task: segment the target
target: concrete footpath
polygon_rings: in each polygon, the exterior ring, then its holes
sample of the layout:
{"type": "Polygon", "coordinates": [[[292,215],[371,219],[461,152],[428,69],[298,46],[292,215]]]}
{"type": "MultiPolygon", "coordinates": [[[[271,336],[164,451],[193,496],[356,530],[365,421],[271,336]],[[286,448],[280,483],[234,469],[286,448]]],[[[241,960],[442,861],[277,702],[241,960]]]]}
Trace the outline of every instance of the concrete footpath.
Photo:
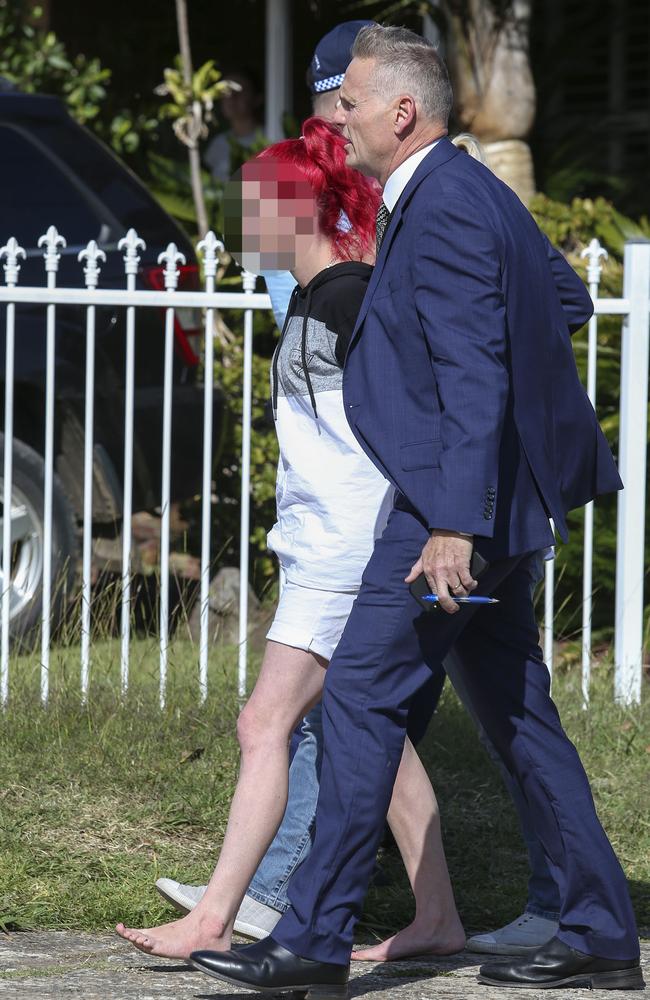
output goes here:
{"type": "MultiPolygon", "coordinates": [[[[70,932],[0,934],[0,996],[19,999],[36,997],[46,1000],[73,997],[89,1000],[201,1000],[260,996],[223,984],[182,964],[143,956],[110,934],[90,934],[70,932]]],[[[480,956],[463,953],[450,958],[419,959],[374,966],[364,963],[352,963],[351,998],[366,996],[371,1000],[441,1000],[452,998],[493,1000],[517,997],[522,1000],[548,1000],[551,996],[586,999],[585,990],[529,991],[489,988],[475,982],[480,956]]],[[[598,996],[633,1000],[644,995],[635,991],[610,993],[597,991],[598,996]]],[[[650,942],[645,942],[642,946],[646,982],[650,979],[650,942]]]]}

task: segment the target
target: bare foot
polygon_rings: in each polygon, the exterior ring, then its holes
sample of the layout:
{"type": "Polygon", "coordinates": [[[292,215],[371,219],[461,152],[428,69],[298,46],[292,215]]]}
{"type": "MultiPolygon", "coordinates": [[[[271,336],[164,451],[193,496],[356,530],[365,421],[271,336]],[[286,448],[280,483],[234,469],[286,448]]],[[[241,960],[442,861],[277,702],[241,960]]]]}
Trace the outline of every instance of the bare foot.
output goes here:
{"type": "Polygon", "coordinates": [[[192,912],[181,919],[152,928],[142,929],[127,928],[122,922],[116,925],[116,933],[134,945],[139,950],[152,956],[179,959],[188,959],[191,953],[196,950],[208,949],[217,951],[228,950],[231,944],[232,929],[216,918],[203,916],[192,912]]]}
{"type": "Polygon", "coordinates": [[[352,952],[351,958],[356,961],[377,962],[387,962],[418,955],[449,955],[461,951],[465,945],[465,935],[459,920],[455,920],[450,927],[437,928],[430,923],[424,925],[422,921],[414,922],[393,936],[373,946],[352,952]]]}

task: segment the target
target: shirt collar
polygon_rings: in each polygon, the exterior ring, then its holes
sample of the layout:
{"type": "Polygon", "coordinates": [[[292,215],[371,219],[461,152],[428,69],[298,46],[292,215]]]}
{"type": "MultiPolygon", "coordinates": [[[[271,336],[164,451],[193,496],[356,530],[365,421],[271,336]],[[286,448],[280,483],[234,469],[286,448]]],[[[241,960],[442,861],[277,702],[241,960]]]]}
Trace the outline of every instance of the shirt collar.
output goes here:
{"type": "Polygon", "coordinates": [[[394,209],[403,191],[420,163],[437,144],[441,140],[437,140],[415,152],[396,168],[387,180],[383,192],[383,201],[390,213],[394,209]]]}

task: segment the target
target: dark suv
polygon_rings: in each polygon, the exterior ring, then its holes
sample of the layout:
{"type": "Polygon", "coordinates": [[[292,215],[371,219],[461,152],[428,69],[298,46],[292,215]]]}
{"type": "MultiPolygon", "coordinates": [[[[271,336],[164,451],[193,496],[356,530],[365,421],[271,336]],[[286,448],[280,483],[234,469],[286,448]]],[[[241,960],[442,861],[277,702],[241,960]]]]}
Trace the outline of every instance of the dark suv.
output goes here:
{"type": "MultiPolygon", "coordinates": [[[[125,288],[123,257],[116,244],[133,227],[147,244],[141,254],[138,288],[163,288],[158,256],[172,240],[186,257],[179,283],[180,290],[199,290],[199,274],[194,251],[186,236],[134,176],[106,147],[70,117],[58,98],[0,93],[0,247],[13,235],[26,251],[18,285],[46,285],[42,250],[37,240],[53,224],[65,238],[56,284],[83,287],[83,272],[76,255],[93,238],[107,255],[101,271],[100,288],[125,288]]],[[[16,308],[13,507],[12,635],[24,634],[39,619],[42,564],[42,536],[45,369],[45,306],[23,306],[16,308]]],[[[54,524],[53,577],[60,582],[56,594],[62,594],[75,572],[83,501],[83,470],[85,351],[85,310],[78,307],[57,308],[54,524]]],[[[119,528],[122,510],[125,356],[125,313],[121,308],[97,307],[96,344],[93,517],[95,534],[109,534],[119,528]]],[[[162,311],[144,307],[136,312],[134,467],[133,472],[133,511],[152,509],[160,504],[164,322],[162,311]]],[[[201,490],[203,387],[198,383],[201,311],[180,308],[176,313],[172,438],[172,501],[187,499],[201,490]]],[[[224,411],[223,392],[214,390],[215,450],[219,447],[224,411]]],[[[5,317],[0,309],[0,376],[4,393],[5,317]]]]}

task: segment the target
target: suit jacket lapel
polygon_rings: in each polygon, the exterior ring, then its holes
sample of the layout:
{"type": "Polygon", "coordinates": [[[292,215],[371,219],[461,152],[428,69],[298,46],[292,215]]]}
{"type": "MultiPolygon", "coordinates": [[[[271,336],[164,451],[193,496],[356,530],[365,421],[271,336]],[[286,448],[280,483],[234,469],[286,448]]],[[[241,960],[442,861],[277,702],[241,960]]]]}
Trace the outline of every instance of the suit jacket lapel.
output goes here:
{"type": "Polygon", "coordinates": [[[352,341],[357,337],[381,278],[388,254],[395,236],[401,224],[402,215],[419,184],[435,169],[460,153],[459,149],[447,138],[443,137],[418,166],[401,195],[391,215],[389,223],[383,238],[380,251],[362,305],[354,330],[352,341]]]}

